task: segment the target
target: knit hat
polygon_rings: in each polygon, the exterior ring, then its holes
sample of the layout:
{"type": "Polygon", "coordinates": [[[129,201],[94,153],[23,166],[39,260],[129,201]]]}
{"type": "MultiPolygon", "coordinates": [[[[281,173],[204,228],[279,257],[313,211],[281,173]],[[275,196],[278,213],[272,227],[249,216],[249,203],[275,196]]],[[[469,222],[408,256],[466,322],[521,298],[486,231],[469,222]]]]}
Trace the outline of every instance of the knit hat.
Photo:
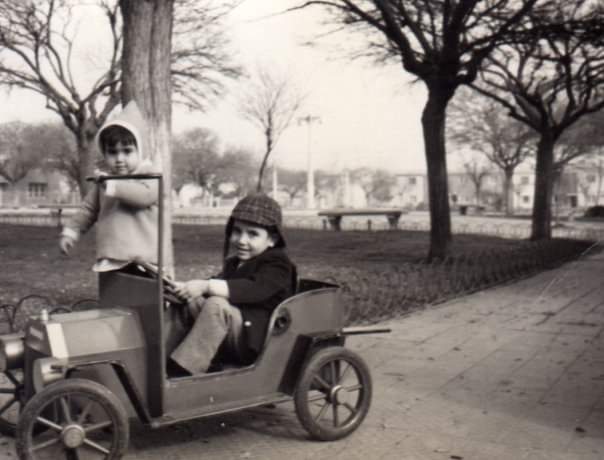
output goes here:
{"type": "Polygon", "coordinates": [[[229,244],[234,220],[239,220],[260,226],[274,233],[278,236],[278,241],[275,242],[275,247],[285,247],[286,245],[282,230],[282,214],[280,205],[272,198],[261,192],[257,192],[249,194],[243,198],[236,204],[226,225],[225,232],[224,257],[228,256],[229,244]]]}

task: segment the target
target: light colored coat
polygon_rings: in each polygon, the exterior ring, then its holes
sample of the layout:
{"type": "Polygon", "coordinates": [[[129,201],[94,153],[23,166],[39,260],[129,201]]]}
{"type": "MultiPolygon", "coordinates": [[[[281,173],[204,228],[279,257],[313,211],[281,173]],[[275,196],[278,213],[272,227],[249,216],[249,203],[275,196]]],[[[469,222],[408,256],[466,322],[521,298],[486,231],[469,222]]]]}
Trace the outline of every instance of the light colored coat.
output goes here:
{"type": "MultiPolygon", "coordinates": [[[[154,179],[142,180],[127,179],[107,181],[107,190],[95,183],[84,199],[76,214],[68,221],[63,230],[63,234],[76,240],[96,223],[97,260],[106,259],[121,261],[141,260],[151,263],[157,264],[158,212],[158,181],[154,179]]],[[[136,139],[140,162],[133,174],[148,174],[154,172],[152,164],[145,156],[147,152],[145,140],[148,134],[145,122],[136,104],[131,101],[118,116],[108,121],[97,133],[97,146],[100,150],[99,139],[100,133],[110,126],[119,125],[129,130],[136,139]]]]}

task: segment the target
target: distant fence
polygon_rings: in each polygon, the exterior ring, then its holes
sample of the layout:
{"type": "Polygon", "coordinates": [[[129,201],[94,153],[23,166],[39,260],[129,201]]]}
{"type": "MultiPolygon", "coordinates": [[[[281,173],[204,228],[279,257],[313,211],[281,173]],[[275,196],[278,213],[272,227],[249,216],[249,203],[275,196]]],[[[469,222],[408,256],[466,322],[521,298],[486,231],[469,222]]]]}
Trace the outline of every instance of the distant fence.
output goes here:
{"type": "MultiPolygon", "coordinates": [[[[479,220],[471,218],[459,218],[454,216],[452,220],[452,233],[457,234],[476,234],[494,236],[513,239],[527,239],[530,235],[531,229],[529,220],[523,220],[518,222],[500,221],[486,217],[479,220]]],[[[46,226],[61,226],[66,219],[76,211],[74,206],[66,208],[57,207],[30,209],[0,209],[0,223],[19,225],[46,226]]],[[[202,210],[182,212],[175,212],[172,218],[173,224],[184,225],[225,225],[231,208],[209,208],[202,210]]],[[[597,225],[591,226],[584,224],[566,223],[553,226],[552,233],[555,238],[598,241],[604,240],[604,225],[597,225]]],[[[306,211],[284,210],[284,226],[291,228],[311,229],[331,231],[325,218],[320,217],[313,211],[306,211]]],[[[342,230],[347,231],[389,231],[389,225],[385,217],[367,219],[359,217],[348,219],[342,222],[342,230]]],[[[428,232],[431,228],[428,219],[424,216],[419,218],[402,218],[398,225],[399,230],[428,232]]]]}

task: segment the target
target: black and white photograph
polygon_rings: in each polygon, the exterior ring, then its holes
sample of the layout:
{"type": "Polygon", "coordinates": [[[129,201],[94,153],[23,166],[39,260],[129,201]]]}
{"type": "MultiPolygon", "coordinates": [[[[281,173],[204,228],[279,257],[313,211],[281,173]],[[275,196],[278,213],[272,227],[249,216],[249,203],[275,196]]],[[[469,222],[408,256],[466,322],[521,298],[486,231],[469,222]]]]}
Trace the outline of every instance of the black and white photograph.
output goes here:
{"type": "Polygon", "coordinates": [[[0,0],[0,460],[604,460],[604,45],[604,2],[600,0],[0,0]]]}

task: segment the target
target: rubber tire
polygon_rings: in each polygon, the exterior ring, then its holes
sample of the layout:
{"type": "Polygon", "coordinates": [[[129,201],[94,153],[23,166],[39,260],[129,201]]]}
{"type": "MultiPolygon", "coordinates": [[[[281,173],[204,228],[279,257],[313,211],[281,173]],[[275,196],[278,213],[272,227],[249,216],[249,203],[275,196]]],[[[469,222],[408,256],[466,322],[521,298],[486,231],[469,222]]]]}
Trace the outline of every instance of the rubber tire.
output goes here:
{"type": "MultiPolygon", "coordinates": [[[[307,362],[301,373],[294,395],[294,401],[296,413],[300,422],[313,438],[323,441],[332,441],[346,437],[358,428],[367,414],[371,403],[372,393],[372,382],[369,368],[363,359],[357,354],[343,347],[335,346],[318,350],[307,362]],[[358,397],[354,407],[355,412],[350,414],[344,422],[335,426],[328,424],[322,424],[321,420],[317,420],[311,409],[308,394],[315,389],[315,376],[324,376],[326,366],[331,366],[331,362],[344,362],[351,366],[360,385],[358,397]]],[[[325,397],[326,405],[330,405],[333,412],[333,404],[325,397]]],[[[327,382],[332,384],[331,388],[335,387],[332,382],[327,382]]]]}
{"type": "MultiPolygon", "coordinates": [[[[20,373],[21,379],[15,379],[20,382],[17,386],[5,384],[0,384],[0,390],[6,391],[5,395],[12,394],[7,392],[13,390],[12,397],[15,401],[8,407],[4,410],[7,410],[14,406],[14,404],[21,404],[20,400],[23,389],[23,373],[22,369],[13,369],[2,372],[3,376],[10,372],[13,377],[15,373],[20,373]]],[[[14,437],[16,432],[17,419],[13,424],[13,422],[3,417],[3,413],[0,413],[0,433],[6,436],[14,437]]],[[[0,404],[0,408],[5,404],[3,400],[0,404]]],[[[20,414],[22,407],[18,409],[20,414]]]]}
{"type": "MultiPolygon", "coordinates": [[[[23,409],[16,431],[16,449],[19,460],[35,460],[39,458],[34,452],[30,452],[30,448],[34,445],[34,441],[36,434],[36,421],[39,414],[44,412],[48,413],[48,406],[66,396],[84,398],[95,402],[104,412],[111,423],[112,430],[103,429],[104,434],[113,435],[112,442],[105,460],[119,460],[126,452],[129,440],[129,422],[127,414],[120,400],[108,389],[104,386],[91,380],[75,378],[59,381],[50,385],[32,397],[23,409]]],[[[65,458],[71,458],[66,452],[65,458]]],[[[54,420],[59,425],[60,421],[54,420]]]]}

